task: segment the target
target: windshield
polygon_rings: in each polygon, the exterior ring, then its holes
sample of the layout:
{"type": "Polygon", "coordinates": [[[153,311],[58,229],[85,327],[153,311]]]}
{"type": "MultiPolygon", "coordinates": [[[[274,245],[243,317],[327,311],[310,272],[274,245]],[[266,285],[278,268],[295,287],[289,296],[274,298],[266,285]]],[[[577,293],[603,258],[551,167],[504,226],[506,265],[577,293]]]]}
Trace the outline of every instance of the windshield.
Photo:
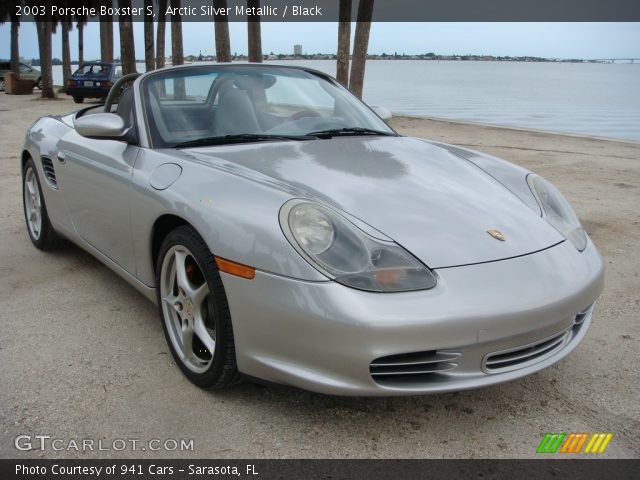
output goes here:
{"type": "Polygon", "coordinates": [[[367,134],[396,135],[387,125],[347,91],[333,82],[319,75],[295,68],[239,66],[198,66],[164,71],[145,78],[141,86],[152,142],[155,147],[172,147],[192,145],[221,144],[226,140],[243,142],[272,140],[276,141],[301,140],[339,134],[360,135],[367,134]]]}
{"type": "Polygon", "coordinates": [[[97,76],[108,76],[110,69],[110,65],[92,64],[84,65],[74,72],[73,76],[84,76],[88,75],[97,76]]]}

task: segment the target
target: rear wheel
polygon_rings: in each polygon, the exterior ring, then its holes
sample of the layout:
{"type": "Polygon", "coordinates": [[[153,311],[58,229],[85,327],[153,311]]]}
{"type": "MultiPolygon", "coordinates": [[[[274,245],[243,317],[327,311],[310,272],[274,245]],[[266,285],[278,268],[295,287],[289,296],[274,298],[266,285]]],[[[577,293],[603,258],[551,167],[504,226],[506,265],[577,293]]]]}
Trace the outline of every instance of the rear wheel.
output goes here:
{"type": "Polygon", "coordinates": [[[36,169],[32,159],[28,159],[25,166],[23,174],[23,202],[25,218],[29,235],[32,242],[36,248],[43,250],[51,250],[58,246],[60,242],[60,238],[56,233],[51,225],[48,215],[36,169]]]}
{"type": "Polygon", "coordinates": [[[172,231],[163,242],[158,259],[156,271],[156,280],[159,308],[166,339],[174,359],[185,376],[196,385],[203,388],[220,389],[240,379],[236,364],[234,340],[230,314],[224,288],[213,255],[197,232],[191,226],[181,226],[172,231]]]}
{"type": "Polygon", "coordinates": [[[5,86],[4,79],[0,77],[0,91],[5,91],[5,86]]]}
{"type": "Polygon", "coordinates": [[[40,90],[42,90],[42,79],[41,77],[35,82],[35,86],[40,90]]]}
{"type": "Polygon", "coordinates": [[[73,96],[73,101],[78,104],[79,104],[83,103],[84,99],[84,97],[80,96],[73,96]]]}

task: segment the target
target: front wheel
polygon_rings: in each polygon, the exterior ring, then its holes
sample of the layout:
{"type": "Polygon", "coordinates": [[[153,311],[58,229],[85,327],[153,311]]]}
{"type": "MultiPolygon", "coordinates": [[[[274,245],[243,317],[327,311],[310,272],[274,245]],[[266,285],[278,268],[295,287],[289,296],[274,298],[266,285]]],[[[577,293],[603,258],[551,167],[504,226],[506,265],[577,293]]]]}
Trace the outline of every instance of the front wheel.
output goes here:
{"type": "Polygon", "coordinates": [[[42,85],[42,78],[37,78],[39,79],[35,82],[35,86],[40,90],[42,90],[43,86],[42,85]]]}
{"type": "Polygon", "coordinates": [[[83,103],[84,99],[84,97],[80,96],[73,96],[73,99],[74,103],[79,104],[83,103]]]}
{"type": "Polygon", "coordinates": [[[0,92],[5,91],[5,85],[4,80],[1,76],[0,78],[0,92]]]}
{"type": "Polygon", "coordinates": [[[54,230],[50,222],[42,191],[36,169],[32,159],[27,159],[23,173],[23,201],[24,213],[28,232],[33,245],[37,248],[43,250],[51,250],[58,246],[60,242],[60,238],[54,230]]]}
{"type": "Polygon", "coordinates": [[[185,376],[192,382],[201,388],[218,389],[228,386],[239,378],[236,363],[234,339],[230,313],[224,289],[214,257],[198,233],[191,226],[181,226],[172,231],[163,242],[157,262],[156,279],[158,303],[166,339],[174,359],[185,376]]]}

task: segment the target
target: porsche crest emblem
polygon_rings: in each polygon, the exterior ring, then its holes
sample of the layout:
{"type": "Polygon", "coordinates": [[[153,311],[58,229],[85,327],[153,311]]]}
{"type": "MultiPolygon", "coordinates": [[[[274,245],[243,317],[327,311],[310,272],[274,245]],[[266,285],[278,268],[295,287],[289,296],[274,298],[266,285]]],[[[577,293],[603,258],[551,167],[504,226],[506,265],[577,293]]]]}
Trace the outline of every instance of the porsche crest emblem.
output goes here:
{"type": "Polygon", "coordinates": [[[487,230],[487,232],[491,237],[492,237],[497,240],[504,242],[506,238],[503,233],[498,230],[494,229],[487,230]]]}

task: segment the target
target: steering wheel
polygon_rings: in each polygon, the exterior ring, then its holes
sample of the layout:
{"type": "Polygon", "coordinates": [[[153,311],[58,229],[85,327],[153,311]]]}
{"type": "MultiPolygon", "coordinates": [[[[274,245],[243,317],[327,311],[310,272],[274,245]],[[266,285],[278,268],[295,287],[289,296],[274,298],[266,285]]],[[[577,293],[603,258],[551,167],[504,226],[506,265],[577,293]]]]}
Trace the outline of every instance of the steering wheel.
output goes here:
{"type": "Polygon", "coordinates": [[[293,114],[289,116],[287,120],[290,121],[294,121],[307,117],[320,117],[322,116],[318,112],[313,110],[308,109],[306,110],[302,110],[293,114]]]}
{"type": "Polygon", "coordinates": [[[135,72],[123,76],[119,79],[116,82],[111,88],[105,102],[104,108],[104,112],[109,113],[113,104],[117,94],[119,94],[121,89],[123,88],[126,83],[133,81],[143,74],[135,72]]]}

